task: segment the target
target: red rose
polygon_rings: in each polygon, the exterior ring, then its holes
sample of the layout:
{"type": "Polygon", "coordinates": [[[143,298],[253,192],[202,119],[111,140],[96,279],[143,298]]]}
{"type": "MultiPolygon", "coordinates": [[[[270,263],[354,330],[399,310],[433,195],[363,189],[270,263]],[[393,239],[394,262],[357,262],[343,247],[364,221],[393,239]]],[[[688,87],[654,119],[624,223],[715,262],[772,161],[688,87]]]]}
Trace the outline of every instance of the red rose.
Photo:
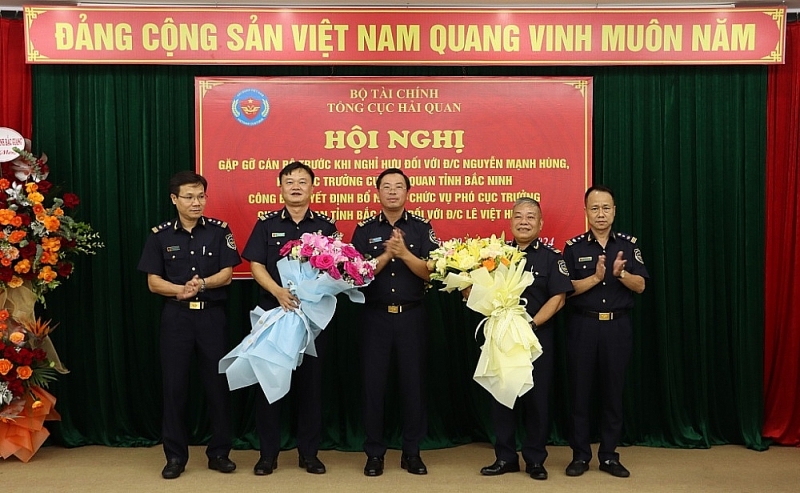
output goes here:
{"type": "Polygon", "coordinates": [[[2,163],[2,177],[5,178],[10,182],[16,181],[15,173],[12,162],[10,161],[2,163]]]}
{"type": "Polygon", "coordinates": [[[19,249],[20,255],[21,258],[31,260],[35,257],[37,249],[36,244],[32,243],[28,243],[27,245],[19,249]]]}
{"type": "Polygon", "coordinates": [[[29,226],[31,222],[31,220],[30,216],[26,213],[18,213],[17,215],[22,221],[21,227],[22,226],[29,226]]]}
{"type": "MultiPolygon", "coordinates": [[[[46,180],[42,180],[37,183],[37,185],[38,191],[44,195],[46,195],[50,190],[52,186],[51,182],[50,182],[46,180]]],[[[47,172],[43,169],[42,170],[43,172],[47,172]]]]}
{"type": "Polygon", "coordinates": [[[80,201],[77,195],[73,193],[65,193],[63,198],[64,202],[64,205],[68,208],[72,209],[79,205],[80,201]]]}
{"type": "Polygon", "coordinates": [[[14,274],[14,273],[11,267],[7,267],[3,266],[1,267],[0,268],[0,281],[6,283],[10,282],[14,274]]]}
{"type": "Polygon", "coordinates": [[[13,395],[18,396],[23,395],[24,389],[22,381],[17,378],[14,378],[8,382],[8,387],[11,391],[13,395]]]}
{"type": "Polygon", "coordinates": [[[63,277],[67,277],[71,274],[73,269],[73,265],[72,264],[67,262],[63,262],[58,265],[57,272],[59,276],[63,277]]]}

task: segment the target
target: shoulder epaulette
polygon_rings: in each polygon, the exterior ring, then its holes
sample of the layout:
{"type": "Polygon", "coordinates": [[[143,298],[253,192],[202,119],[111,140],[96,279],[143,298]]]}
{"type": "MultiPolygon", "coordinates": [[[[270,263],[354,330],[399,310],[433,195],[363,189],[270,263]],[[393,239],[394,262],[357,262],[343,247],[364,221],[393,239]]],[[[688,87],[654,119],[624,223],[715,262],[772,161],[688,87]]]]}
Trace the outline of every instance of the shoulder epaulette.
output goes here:
{"type": "Polygon", "coordinates": [[[263,215],[258,218],[262,221],[276,217],[281,211],[282,210],[276,210],[263,215]]]}
{"type": "Polygon", "coordinates": [[[376,214],[359,222],[357,226],[362,227],[365,225],[375,221],[379,216],[376,214]]]}
{"type": "Polygon", "coordinates": [[[582,234],[577,236],[569,240],[566,241],[567,245],[572,245],[581,242],[587,238],[586,232],[582,234]]]}
{"type": "Polygon", "coordinates": [[[540,242],[540,245],[546,249],[547,249],[557,254],[561,254],[562,253],[561,250],[558,249],[553,246],[543,242],[540,242]]]}
{"type": "Polygon", "coordinates": [[[315,217],[317,217],[328,222],[332,224],[335,224],[336,220],[322,213],[321,213],[314,211],[313,213],[315,217]]]}
{"type": "Polygon", "coordinates": [[[220,219],[210,218],[206,218],[207,222],[213,225],[214,225],[218,226],[222,228],[226,228],[228,225],[228,223],[224,221],[218,220],[220,219]]]}
{"type": "Polygon", "coordinates": [[[409,212],[409,216],[414,219],[420,222],[426,223],[426,224],[430,222],[430,220],[416,214],[412,213],[409,212]]]}
{"type": "Polygon", "coordinates": [[[151,229],[153,233],[158,233],[165,230],[169,229],[174,225],[173,221],[169,220],[171,221],[166,221],[156,226],[151,229]]]}
{"type": "Polygon", "coordinates": [[[637,240],[637,238],[628,234],[622,233],[617,233],[617,236],[626,240],[633,244],[635,244],[637,240]]]}

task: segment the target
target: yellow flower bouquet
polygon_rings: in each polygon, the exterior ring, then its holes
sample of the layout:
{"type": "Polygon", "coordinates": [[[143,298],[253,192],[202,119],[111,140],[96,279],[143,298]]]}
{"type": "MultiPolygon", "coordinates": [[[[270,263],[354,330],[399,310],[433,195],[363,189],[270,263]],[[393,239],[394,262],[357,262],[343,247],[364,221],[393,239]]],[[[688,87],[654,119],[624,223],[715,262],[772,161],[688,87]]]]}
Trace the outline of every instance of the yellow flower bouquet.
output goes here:
{"type": "Polygon", "coordinates": [[[504,236],[498,237],[493,235],[489,238],[457,238],[441,242],[440,247],[430,253],[431,279],[440,281],[444,284],[443,291],[463,290],[472,285],[471,272],[482,268],[491,273],[502,265],[507,267],[519,263],[526,255],[504,241],[504,236]]]}
{"type": "Polygon", "coordinates": [[[467,307],[485,316],[478,326],[475,335],[483,328],[485,339],[473,378],[499,402],[512,409],[516,398],[523,395],[533,387],[532,369],[533,361],[542,354],[542,348],[530,325],[531,319],[521,302],[521,296],[525,289],[533,283],[533,274],[526,269],[525,254],[504,241],[503,235],[499,238],[493,235],[489,238],[452,239],[441,243],[440,247],[431,253],[429,268],[432,268],[431,279],[443,282],[442,291],[464,290],[471,287],[467,301],[467,307]]]}

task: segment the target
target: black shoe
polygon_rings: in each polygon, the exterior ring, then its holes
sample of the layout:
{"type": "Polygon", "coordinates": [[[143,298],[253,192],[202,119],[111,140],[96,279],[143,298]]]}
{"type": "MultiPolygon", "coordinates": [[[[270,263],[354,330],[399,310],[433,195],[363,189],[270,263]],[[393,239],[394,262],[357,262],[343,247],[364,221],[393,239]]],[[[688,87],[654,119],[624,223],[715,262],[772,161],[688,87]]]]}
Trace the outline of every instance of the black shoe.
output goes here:
{"type": "Polygon", "coordinates": [[[379,456],[373,456],[369,457],[364,468],[364,472],[365,476],[373,477],[382,475],[384,468],[384,458],[379,456]]]}
{"type": "Polygon", "coordinates": [[[427,474],[427,469],[420,456],[416,455],[415,456],[407,455],[403,454],[401,458],[401,468],[406,469],[409,473],[419,475],[423,475],[427,474]]]}
{"type": "Polygon", "coordinates": [[[501,475],[507,473],[520,471],[520,467],[518,462],[509,462],[502,460],[497,459],[492,465],[484,467],[480,471],[480,475],[490,476],[501,475]]]}
{"type": "Polygon", "coordinates": [[[589,465],[587,461],[583,460],[574,460],[566,467],[566,475],[574,477],[580,476],[589,469],[589,465]]]}
{"type": "Polygon", "coordinates": [[[277,462],[277,458],[260,457],[259,461],[258,461],[254,467],[254,474],[260,476],[272,474],[273,470],[278,467],[277,462]]]}
{"type": "Polygon", "coordinates": [[[173,479],[178,478],[185,469],[184,463],[179,459],[168,459],[167,463],[164,467],[161,474],[164,479],[173,479]]]}
{"type": "Polygon", "coordinates": [[[532,464],[528,464],[526,467],[526,473],[528,473],[532,479],[541,480],[548,480],[548,473],[543,464],[537,463],[532,464]]]}
{"type": "Polygon", "coordinates": [[[216,470],[223,473],[228,473],[233,472],[236,468],[236,464],[227,457],[223,456],[215,457],[209,458],[208,463],[208,468],[212,470],[216,470]]]}
{"type": "Polygon", "coordinates": [[[305,468],[308,473],[317,474],[324,474],[326,471],[325,465],[319,460],[317,456],[305,457],[299,455],[299,467],[305,468]]]}
{"type": "Polygon", "coordinates": [[[601,462],[599,468],[600,470],[608,473],[615,477],[626,478],[630,476],[630,472],[617,460],[607,460],[601,462]]]}

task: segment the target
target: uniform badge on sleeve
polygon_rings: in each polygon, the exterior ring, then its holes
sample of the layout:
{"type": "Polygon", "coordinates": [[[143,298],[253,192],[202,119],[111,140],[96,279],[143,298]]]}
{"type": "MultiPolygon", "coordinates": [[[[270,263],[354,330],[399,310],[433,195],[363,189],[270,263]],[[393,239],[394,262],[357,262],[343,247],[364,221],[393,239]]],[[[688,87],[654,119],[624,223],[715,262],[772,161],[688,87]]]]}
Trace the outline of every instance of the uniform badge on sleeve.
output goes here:
{"type": "Polygon", "coordinates": [[[558,266],[559,272],[566,276],[569,276],[569,272],[567,268],[566,264],[564,260],[559,260],[558,262],[558,266]]]}
{"type": "Polygon", "coordinates": [[[226,243],[229,249],[236,250],[236,246],[234,238],[232,234],[233,233],[230,233],[226,235],[226,243]]]}
{"type": "Polygon", "coordinates": [[[429,238],[430,242],[436,245],[440,244],[438,243],[436,235],[433,229],[430,229],[429,232],[429,238]]]}
{"type": "Polygon", "coordinates": [[[634,251],[634,256],[637,261],[641,264],[644,265],[644,263],[640,249],[636,248],[634,251]]]}

